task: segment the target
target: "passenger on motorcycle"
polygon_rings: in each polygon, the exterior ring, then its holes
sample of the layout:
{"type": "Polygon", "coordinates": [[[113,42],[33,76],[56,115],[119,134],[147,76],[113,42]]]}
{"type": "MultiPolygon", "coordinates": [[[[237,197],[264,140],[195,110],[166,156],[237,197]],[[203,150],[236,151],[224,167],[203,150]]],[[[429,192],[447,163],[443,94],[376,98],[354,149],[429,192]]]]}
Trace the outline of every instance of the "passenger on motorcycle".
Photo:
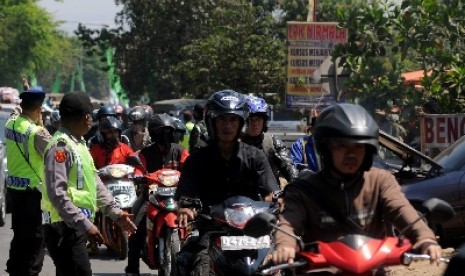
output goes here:
{"type": "Polygon", "coordinates": [[[281,140],[275,137],[274,135],[267,133],[267,123],[270,117],[270,108],[263,98],[256,97],[247,97],[247,102],[250,108],[249,116],[246,120],[246,127],[245,131],[240,140],[245,143],[256,147],[264,151],[264,152],[267,157],[273,171],[282,188],[298,176],[298,170],[294,167],[289,151],[281,140]]]}
{"type": "MultiPolygon", "coordinates": [[[[357,232],[376,238],[386,237],[386,221],[393,224],[397,229],[406,229],[405,234],[414,245],[414,248],[420,248],[423,253],[431,255],[431,262],[438,262],[441,255],[441,247],[436,243],[435,235],[422,219],[412,224],[419,216],[401,191],[399,184],[390,172],[372,167],[373,155],[377,153],[379,127],[362,106],[351,104],[337,104],[327,108],[317,117],[313,131],[317,152],[321,155],[322,168],[320,172],[300,178],[286,187],[284,199],[284,209],[279,218],[279,225],[283,230],[302,237],[305,243],[316,241],[330,242],[335,240],[339,237],[357,232]]],[[[275,235],[276,247],[272,257],[274,263],[292,263],[299,249],[294,238],[277,230],[275,235]]]]}
{"type": "MultiPolygon", "coordinates": [[[[255,200],[272,200],[272,193],[279,190],[276,179],[264,153],[257,148],[243,143],[238,140],[242,128],[249,113],[249,109],[244,95],[231,90],[224,90],[215,93],[207,100],[206,123],[208,135],[211,139],[206,147],[200,148],[191,154],[184,165],[183,170],[176,193],[175,200],[199,198],[204,207],[203,212],[208,212],[208,206],[221,203],[229,197],[236,195],[246,196],[255,200]]],[[[210,258],[208,254],[208,235],[204,235],[209,225],[202,225],[202,229],[198,229],[201,237],[199,243],[187,250],[185,246],[182,250],[183,254],[190,250],[192,257],[189,261],[193,267],[193,275],[209,275],[210,265],[210,258]]],[[[178,210],[180,227],[185,227],[189,220],[193,220],[197,214],[197,210],[185,207],[178,210]]]]}
{"type": "MultiPolygon", "coordinates": [[[[142,164],[148,173],[154,172],[165,167],[170,168],[175,164],[177,170],[181,170],[186,159],[189,154],[187,150],[174,142],[174,129],[172,117],[167,114],[154,114],[151,118],[148,124],[148,131],[153,142],[150,146],[144,148],[138,153],[142,164]]],[[[128,264],[125,271],[128,275],[134,274],[138,276],[139,270],[139,263],[141,251],[143,247],[146,235],[146,210],[148,198],[148,187],[144,187],[140,195],[134,204],[132,210],[135,217],[135,223],[138,227],[136,234],[130,236],[129,241],[128,264]]]]}
{"type": "Polygon", "coordinates": [[[134,152],[128,145],[121,142],[121,121],[120,121],[114,117],[107,117],[102,120],[99,125],[99,129],[102,140],[100,143],[95,144],[90,148],[90,152],[93,158],[96,168],[99,169],[111,164],[125,164],[128,156],[133,156],[136,154],[134,152]]]}
{"type": "Polygon", "coordinates": [[[129,138],[129,143],[132,149],[136,152],[140,150],[149,145],[151,142],[148,130],[147,129],[147,123],[150,118],[150,114],[147,110],[140,106],[136,106],[129,110],[128,114],[129,128],[124,131],[123,130],[123,134],[129,138]]]}

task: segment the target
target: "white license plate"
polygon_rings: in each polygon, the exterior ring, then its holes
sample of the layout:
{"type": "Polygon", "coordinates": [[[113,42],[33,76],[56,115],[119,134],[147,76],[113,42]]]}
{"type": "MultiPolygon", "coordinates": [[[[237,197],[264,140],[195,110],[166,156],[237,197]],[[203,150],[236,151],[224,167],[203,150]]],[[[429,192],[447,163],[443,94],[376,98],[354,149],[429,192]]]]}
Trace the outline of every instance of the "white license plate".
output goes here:
{"type": "Polygon", "coordinates": [[[127,194],[131,194],[131,195],[136,193],[134,185],[131,183],[125,184],[127,183],[119,183],[117,184],[107,184],[106,186],[109,191],[113,194],[119,194],[123,193],[127,194]]]}
{"type": "Polygon", "coordinates": [[[270,236],[264,236],[257,238],[246,236],[221,236],[221,250],[234,250],[253,249],[257,249],[270,248],[271,244],[270,236]]]}

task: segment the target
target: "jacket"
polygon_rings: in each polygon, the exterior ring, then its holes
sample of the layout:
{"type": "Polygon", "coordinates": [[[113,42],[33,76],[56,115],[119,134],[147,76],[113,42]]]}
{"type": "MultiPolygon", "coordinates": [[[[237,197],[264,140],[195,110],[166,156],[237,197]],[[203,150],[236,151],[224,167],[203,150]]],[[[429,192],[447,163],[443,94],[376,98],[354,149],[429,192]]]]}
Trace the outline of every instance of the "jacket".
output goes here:
{"type": "MultiPolygon", "coordinates": [[[[312,185],[319,193],[316,197],[322,197],[337,210],[341,211],[343,216],[348,216],[362,228],[367,236],[375,238],[382,238],[386,236],[385,220],[391,223],[398,229],[403,229],[418,218],[418,214],[400,190],[400,186],[392,174],[388,171],[376,168],[371,168],[356,179],[347,183],[339,183],[326,177],[324,171],[303,177],[303,184],[312,185]]],[[[279,226],[284,230],[302,236],[304,242],[322,241],[326,242],[333,241],[341,236],[350,234],[312,200],[304,186],[295,182],[288,185],[285,189],[284,208],[280,216],[279,226]]],[[[427,238],[435,240],[435,236],[423,220],[418,220],[405,234],[413,244],[427,238]]],[[[276,245],[296,247],[296,240],[278,231],[276,231],[276,245]]]]}

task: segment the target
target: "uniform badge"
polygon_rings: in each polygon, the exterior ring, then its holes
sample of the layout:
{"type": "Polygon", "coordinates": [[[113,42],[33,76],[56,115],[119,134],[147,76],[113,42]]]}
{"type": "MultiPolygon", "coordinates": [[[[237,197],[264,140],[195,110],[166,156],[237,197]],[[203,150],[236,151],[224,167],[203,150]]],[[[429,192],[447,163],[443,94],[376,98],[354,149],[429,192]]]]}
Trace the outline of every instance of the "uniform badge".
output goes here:
{"type": "Polygon", "coordinates": [[[65,161],[67,156],[66,157],[66,152],[65,150],[61,150],[57,149],[55,152],[55,160],[60,163],[63,163],[65,161]]]}

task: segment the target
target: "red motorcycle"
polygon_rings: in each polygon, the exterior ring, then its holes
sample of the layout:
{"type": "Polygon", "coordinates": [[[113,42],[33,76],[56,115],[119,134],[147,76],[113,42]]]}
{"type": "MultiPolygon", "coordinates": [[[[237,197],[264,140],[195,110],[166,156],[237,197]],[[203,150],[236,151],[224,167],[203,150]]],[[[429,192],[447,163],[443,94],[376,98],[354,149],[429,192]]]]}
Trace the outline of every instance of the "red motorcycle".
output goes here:
{"type": "Polygon", "coordinates": [[[180,172],[174,169],[169,169],[165,168],[146,175],[146,179],[149,185],[148,195],[149,201],[146,212],[147,230],[146,242],[143,250],[142,258],[147,265],[152,269],[158,269],[158,275],[176,275],[175,256],[179,252],[182,242],[185,238],[185,229],[179,228],[177,221],[177,202],[173,199],[180,176],[180,172]]]}
{"type": "MultiPolygon", "coordinates": [[[[244,230],[247,235],[254,237],[258,237],[273,230],[280,231],[296,239],[302,249],[297,255],[295,262],[291,264],[274,265],[262,270],[260,274],[265,275],[270,275],[287,270],[294,270],[298,275],[312,273],[328,272],[333,274],[344,275],[375,275],[374,273],[387,266],[402,265],[408,266],[412,261],[421,260],[429,260],[429,255],[419,254],[412,253],[412,244],[401,234],[417,221],[423,218],[424,214],[407,228],[402,230],[399,237],[387,237],[383,239],[378,239],[372,238],[362,235],[349,235],[341,237],[335,241],[329,242],[325,242],[319,241],[307,244],[304,244],[301,238],[291,233],[286,232],[276,226],[276,217],[268,213],[261,213],[254,216],[247,224],[244,230]]],[[[426,211],[434,217],[434,221],[447,220],[451,218],[455,215],[454,211],[448,203],[438,199],[431,199],[422,204],[426,211]]],[[[441,262],[448,263],[449,260],[445,258],[441,258],[441,262]]]]}

